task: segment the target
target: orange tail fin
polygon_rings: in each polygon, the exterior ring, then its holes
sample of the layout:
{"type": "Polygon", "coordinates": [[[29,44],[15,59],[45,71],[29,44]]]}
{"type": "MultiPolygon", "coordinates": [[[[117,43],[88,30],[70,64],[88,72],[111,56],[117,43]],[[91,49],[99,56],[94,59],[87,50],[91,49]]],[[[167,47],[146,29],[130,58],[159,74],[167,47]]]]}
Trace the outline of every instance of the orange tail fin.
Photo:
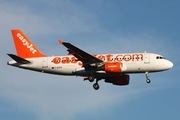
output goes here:
{"type": "Polygon", "coordinates": [[[38,49],[25,35],[21,30],[11,30],[15,46],[17,54],[19,57],[26,58],[41,57],[45,57],[45,55],[41,53],[38,49]]]}

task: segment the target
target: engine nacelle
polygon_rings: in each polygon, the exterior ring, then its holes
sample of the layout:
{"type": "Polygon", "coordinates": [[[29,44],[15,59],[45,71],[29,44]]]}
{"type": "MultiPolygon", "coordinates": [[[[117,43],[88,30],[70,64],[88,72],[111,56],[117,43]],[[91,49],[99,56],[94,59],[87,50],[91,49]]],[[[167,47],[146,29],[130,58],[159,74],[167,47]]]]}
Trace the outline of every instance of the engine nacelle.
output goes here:
{"type": "Polygon", "coordinates": [[[124,85],[128,85],[130,80],[130,79],[129,75],[119,75],[121,76],[116,76],[106,79],[105,78],[105,82],[112,83],[114,85],[121,85],[119,86],[124,85]]]}
{"type": "Polygon", "coordinates": [[[121,63],[117,62],[109,62],[104,64],[104,69],[106,72],[115,73],[120,73],[121,71],[121,63]]]}

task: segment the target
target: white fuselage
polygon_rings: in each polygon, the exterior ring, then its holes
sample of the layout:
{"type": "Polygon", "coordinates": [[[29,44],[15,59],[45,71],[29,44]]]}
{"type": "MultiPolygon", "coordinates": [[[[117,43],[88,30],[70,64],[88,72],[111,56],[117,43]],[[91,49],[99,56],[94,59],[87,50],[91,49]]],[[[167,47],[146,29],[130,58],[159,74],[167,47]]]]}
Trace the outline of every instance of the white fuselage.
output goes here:
{"type": "MultiPolygon", "coordinates": [[[[173,64],[160,55],[151,53],[129,53],[125,54],[109,54],[93,55],[100,59],[104,61],[104,63],[109,62],[120,62],[122,66],[121,69],[121,73],[136,73],[151,72],[155,72],[167,70],[171,68],[172,68],[173,64]]],[[[70,55],[66,56],[62,56],[42,57],[32,58],[28,58],[26,59],[32,63],[27,64],[23,64],[17,63],[13,60],[8,62],[8,65],[12,65],[13,66],[36,71],[54,74],[63,75],[70,75],[85,76],[89,74],[90,73],[84,69],[86,68],[82,67],[82,62],[78,61],[77,60],[74,56],[70,55]]],[[[102,70],[98,70],[97,69],[96,74],[109,74],[102,70]]]]}

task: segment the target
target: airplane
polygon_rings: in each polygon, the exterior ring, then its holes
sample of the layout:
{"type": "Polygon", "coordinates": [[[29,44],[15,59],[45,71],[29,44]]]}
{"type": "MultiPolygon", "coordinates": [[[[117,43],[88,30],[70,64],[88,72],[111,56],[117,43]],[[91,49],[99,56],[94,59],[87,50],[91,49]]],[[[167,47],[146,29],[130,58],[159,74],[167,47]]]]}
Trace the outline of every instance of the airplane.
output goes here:
{"type": "Polygon", "coordinates": [[[151,82],[149,78],[149,73],[156,72],[164,71],[169,69],[173,67],[173,63],[165,58],[161,55],[157,54],[144,52],[145,53],[137,53],[103,54],[90,54],[75,46],[70,43],[61,41],[63,40],[58,40],[58,42],[66,47],[69,55],[61,56],[47,56],[40,51],[28,38],[21,30],[11,30],[17,55],[13,54],[8,54],[13,60],[7,62],[8,65],[21,68],[39,72],[59,75],[76,76],[80,76],[84,78],[84,80],[88,80],[92,83],[95,79],[95,82],[92,87],[97,91],[100,87],[98,81],[104,79],[105,82],[120,86],[128,85],[130,81],[130,77],[129,74],[138,73],[144,73],[146,77],[146,82],[149,83],[151,82]]]}

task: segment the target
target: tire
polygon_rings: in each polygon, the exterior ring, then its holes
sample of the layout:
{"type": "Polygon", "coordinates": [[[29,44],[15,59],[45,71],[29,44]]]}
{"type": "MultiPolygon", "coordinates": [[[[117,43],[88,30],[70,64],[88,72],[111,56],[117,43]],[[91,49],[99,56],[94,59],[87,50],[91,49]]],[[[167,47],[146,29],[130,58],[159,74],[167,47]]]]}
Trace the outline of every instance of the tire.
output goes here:
{"type": "Polygon", "coordinates": [[[151,82],[150,79],[147,79],[146,82],[149,83],[151,82]]]}
{"type": "Polygon", "coordinates": [[[94,77],[92,76],[88,76],[88,80],[91,82],[95,81],[94,80],[94,77]]]}
{"type": "Polygon", "coordinates": [[[97,83],[96,82],[93,86],[94,89],[97,90],[100,88],[99,84],[97,83]]]}

